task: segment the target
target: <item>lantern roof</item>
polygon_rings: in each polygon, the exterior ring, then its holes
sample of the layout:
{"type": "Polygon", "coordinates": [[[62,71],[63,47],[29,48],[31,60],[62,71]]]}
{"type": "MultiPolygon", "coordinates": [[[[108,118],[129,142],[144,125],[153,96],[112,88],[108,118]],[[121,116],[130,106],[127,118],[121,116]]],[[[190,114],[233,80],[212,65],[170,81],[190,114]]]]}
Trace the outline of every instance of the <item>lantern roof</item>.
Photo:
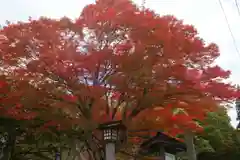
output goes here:
{"type": "Polygon", "coordinates": [[[102,129],[100,130],[105,129],[113,129],[117,128],[122,129],[126,129],[126,126],[122,123],[121,119],[120,121],[112,121],[105,123],[99,125],[99,129],[102,129]]]}

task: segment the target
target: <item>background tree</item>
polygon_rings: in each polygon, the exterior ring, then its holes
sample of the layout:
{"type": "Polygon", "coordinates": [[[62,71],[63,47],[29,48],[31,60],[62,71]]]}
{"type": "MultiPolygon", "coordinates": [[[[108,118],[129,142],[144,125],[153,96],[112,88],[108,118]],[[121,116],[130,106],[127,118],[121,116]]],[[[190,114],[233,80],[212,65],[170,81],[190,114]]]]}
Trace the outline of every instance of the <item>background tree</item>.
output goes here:
{"type": "Polygon", "coordinates": [[[205,140],[207,140],[212,149],[212,152],[214,152],[218,154],[224,153],[228,153],[239,154],[239,141],[237,138],[236,134],[235,129],[231,126],[230,119],[225,109],[223,109],[217,112],[213,112],[209,113],[207,119],[205,120],[206,126],[204,127],[204,131],[202,134],[198,135],[198,137],[200,141],[205,140]]]}
{"type": "Polygon", "coordinates": [[[56,108],[51,108],[44,102],[45,98],[45,94],[35,88],[26,81],[15,79],[10,73],[6,74],[8,70],[1,74],[0,81],[0,91],[1,95],[0,100],[1,103],[0,108],[0,124],[1,148],[1,152],[0,159],[12,159],[16,160],[20,158],[22,160],[31,158],[38,159],[43,157],[48,158],[54,159],[56,148],[60,147],[64,144],[65,148],[69,148],[69,143],[65,143],[73,140],[66,137],[66,133],[73,138],[80,139],[81,135],[79,132],[77,137],[74,133],[68,131],[72,127],[66,127],[66,126],[75,124],[68,117],[64,123],[59,123],[60,119],[64,118],[64,115],[59,113],[56,108]],[[62,139],[63,143],[60,145],[60,138],[62,139]]]}

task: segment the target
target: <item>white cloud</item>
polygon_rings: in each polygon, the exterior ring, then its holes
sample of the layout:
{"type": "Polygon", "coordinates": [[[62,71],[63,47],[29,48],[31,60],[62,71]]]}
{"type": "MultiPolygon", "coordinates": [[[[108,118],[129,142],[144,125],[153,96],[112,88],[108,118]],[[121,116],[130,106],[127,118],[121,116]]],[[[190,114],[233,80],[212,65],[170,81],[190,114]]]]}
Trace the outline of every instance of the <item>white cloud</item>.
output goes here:
{"type": "MultiPolygon", "coordinates": [[[[178,18],[183,19],[185,23],[192,24],[198,29],[200,36],[204,38],[208,42],[214,42],[218,44],[220,48],[221,55],[217,62],[223,67],[232,71],[232,75],[231,80],[236,83],[240,83],[240,77],[238,72],[240,69],[240,62],[239,64],[240,57],[234,48],[233,41],[230,34],[223,14],[219,4],[218,0],[146,0],[146,7],[152,8],[157,12],[161,14],[170,14],[174,15],[178,18]]],[[[21,20],[26,20],[30,16],[35,18],[41,16],[48,16],[56,18],[63,16],[69,16],[74,18],[79,16],[82,8],[87,4],[94,2],[94,0],[39,0],[8,0],[1,3],[0,8],[2,13],[0,16],[0,22],[2,23],[6,20],[14,21],[21,20]]],[[[233,1],[226,0],[222,0],[223,5],[227,15],[232,30],[234,34],[236,39],[237,45],[240,49],[240,34],[239,30],[240,24],[240,17],[238,14],[237,9],[233,1]]],[[[236,126],[235,116],[236,118],[235,109],[230,109],[229,114],[233,120],[233,125],[236,126]]],[[[132,0],[137,3],[141,5],[142,0],[132,0]]]]}

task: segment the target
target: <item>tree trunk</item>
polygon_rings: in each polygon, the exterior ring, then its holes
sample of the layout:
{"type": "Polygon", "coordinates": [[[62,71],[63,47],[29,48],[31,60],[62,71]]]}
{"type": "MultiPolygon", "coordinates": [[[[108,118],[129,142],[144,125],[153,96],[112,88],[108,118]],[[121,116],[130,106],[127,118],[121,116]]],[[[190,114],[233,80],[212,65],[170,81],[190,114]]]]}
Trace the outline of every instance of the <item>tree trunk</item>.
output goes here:
{"type": "Polygon", "coordinates": [[[188,160],[197,160],[196,152],[194,143],[193,139],[194,141],[194,134],[190,131],[186,131],[184,135],[185,141],[187,148],[187,152],[188,160]]]}
{"type": "Polygon", "coordinates": [[[12,158],[12,157],[14,150],[16,139],[16,135],[12,133],[9,132],[8,134],[8,138],[7,142],[6,147],[3,148],[3,154],[1,158],[0,159],[1,160],[11,160],[12,158]]]}

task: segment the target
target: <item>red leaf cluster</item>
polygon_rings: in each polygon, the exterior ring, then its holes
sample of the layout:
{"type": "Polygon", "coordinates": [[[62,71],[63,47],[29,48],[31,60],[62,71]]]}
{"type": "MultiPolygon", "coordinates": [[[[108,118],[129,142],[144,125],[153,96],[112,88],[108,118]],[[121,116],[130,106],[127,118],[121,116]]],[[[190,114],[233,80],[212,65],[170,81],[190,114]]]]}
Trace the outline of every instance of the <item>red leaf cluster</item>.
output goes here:
{"type": "Polygon", "coordinates": [[[29,110],[26,108],[21,104],[23,93],[16,88],[18,84],[12,84],[14,83],[9,84],[10,80],[7,80],[5,76],[1,76],[0,79],[0,102],[1,103],[0,108],[0,115],[7,118],[11,118],[19,120],[30,120],[34,119],[37,115],[37,113],[29,110]]]}

